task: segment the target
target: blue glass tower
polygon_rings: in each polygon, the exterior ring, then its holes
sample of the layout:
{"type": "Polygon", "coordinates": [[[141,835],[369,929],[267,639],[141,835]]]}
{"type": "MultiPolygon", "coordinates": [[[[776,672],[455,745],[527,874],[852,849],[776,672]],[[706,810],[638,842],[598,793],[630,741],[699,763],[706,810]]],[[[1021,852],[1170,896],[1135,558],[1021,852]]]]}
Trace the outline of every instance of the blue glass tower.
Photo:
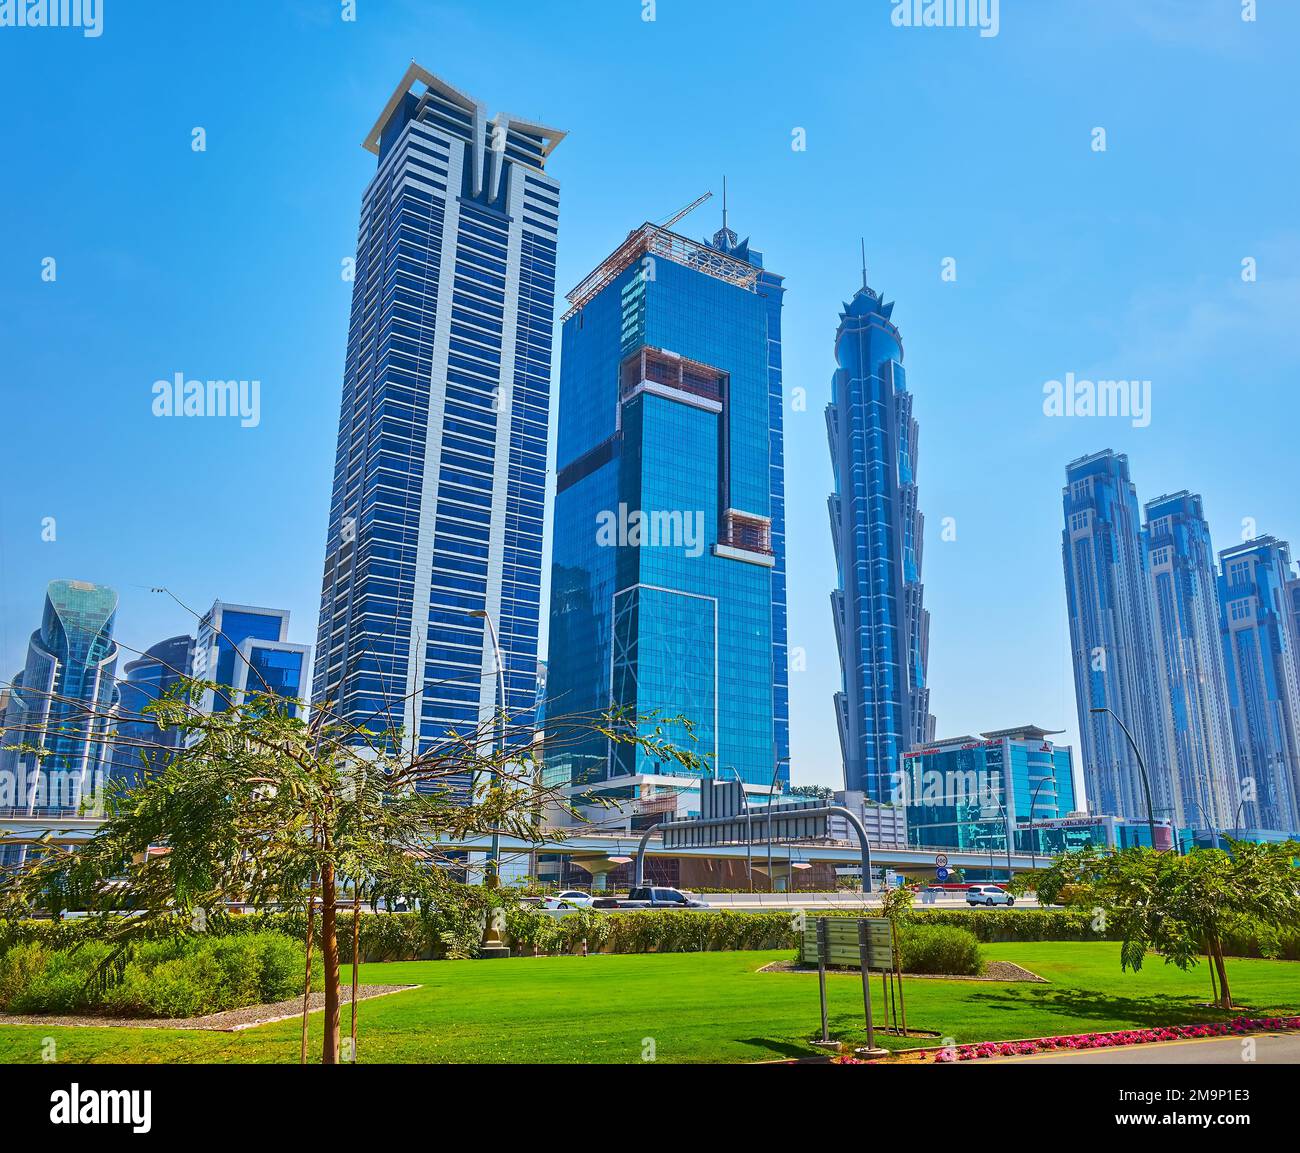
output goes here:
{"type": "MultiPolygon", "coordinates": [[[[288,641],[290,610],[230,604],[218,600],[199,622],[192,663],[195,678],[213,683],[205,692],[199,708],[207,712],[222,711],[257,693],[271,693],[299,702],[306,697],[311,647],[288,641]]],[[[298,705],[289,705],[290,716],[298,713],[298,705]]]]}
{"type": "Polygon", "coordinates": [[[1223,830],[1232,826],[1236,806],[1235,759],[1220,630],[1215,556],[1200,496],[1184,491],[1147,502],[1145,539],[1150,585],[1162,717],[1175,770],[1173,801],[1175,825],[1223,830]]]}
{"type": "Polygon", "coordinates": [[[4,720],[5,748],[0,753],[0,808],[19,808],[29,812],[77,809],[84,798],[92,803],[98,798],[108,760],[107,738],[111,711],[119,700],[114,678],[119,651],[113,637],[118,597],[114,589],[81,581],[55,580],[48,585],[41,625],[30,639],[25,667],[12,681],[4,720]]]}
{"type": "Polygon", "coordinates": [[[1243,815],[1229,826],[1300,834],[1300,686],[1297,665],[1300,658],[1288,617],[1289,545],[1267,535],[1220,552],[1219,601],[1222,636],[1239,776],[1238,789],[1243,815]]]}
{"type": "Polygon", "coordinates": [[[568,297],[572,307],[564,319],[547,692],[547,779],[635,806],[690,811],[698,784],[643,751],[592,734],[554,743],[554,726],[563,716],[617,708],[637,716],[684,717],[694,724],[693,739],[681,724],[665,724],[665,738],[710,758],[716,774],[740,779],[764,796],[776,774],[782,789],[788,781],[783,492],[780,361],[782,278],[764,268],[762,256],[728,229],[725,225],[709,242],[697,242],[649,223],[638,229],[568,297]]]}
{"type": "Polygon", "coordinates": [[[469,611],[487,611],[499,634],[511,722],[527,723],[535,706],[543,522],[559,185],[543,170],[561,132],[499,113],[489,121],[486,106],[413,64],[364,143],[378,158],[378,170],[363,196],[333,491],[327,539],[313,696],[355,725],[377,731],[400,724],[407,745],[426,751],[453,730],[468,734],[497,712],[496,664],[485,620],[469,611]]]}
{"type": "Polygon", "coordinates": [[[112,781],[134,788],[147,775],[165,767],[171,754],[183,745],[183,733],[176,727],[160,729],[154,717],[144,711],[146,706],[161,699],[185,677],[190,676],[194,639],[186,634],[161,641],[124,666],[124,677],[118,686],[120,695],[113,733],[113,748],[109,774],[112,781]]]}
{"type": "Polygon", "coordinates": [[[1065,525],[1062,542],[1070,633],[1086,792],[1090,811],[1138,821],[1148,817],[1139,761],[1112,715],[1089,711],[1094,707],[1109,707],[1134,736],[1149,772],[1154,816],[1167,817],[1173,812],[1173,774],[1161,712],[1146,554],[1135,486],[1131,481],[1127,456],[1107,450],[1070,462],[1063,494],[1065,525]]]}
{"type": "Polygon", "coordinates": [[[923,525],[917,490],[918,432],[904,373],[901,336],[891,320],[893,305],[867,286],[864,269],[863,284],[841,314],[835,341],[836,368],[826,417],[835,488],[828,505],[839,579],[832,604],[843,686],[834,699],[847,790],[861,791],[876,801],[889,801],[900,776],[903,754],[934,738],[935,721],[930,712],[927,680],[929,617],[923,605],[922,565],[923,525]]]}

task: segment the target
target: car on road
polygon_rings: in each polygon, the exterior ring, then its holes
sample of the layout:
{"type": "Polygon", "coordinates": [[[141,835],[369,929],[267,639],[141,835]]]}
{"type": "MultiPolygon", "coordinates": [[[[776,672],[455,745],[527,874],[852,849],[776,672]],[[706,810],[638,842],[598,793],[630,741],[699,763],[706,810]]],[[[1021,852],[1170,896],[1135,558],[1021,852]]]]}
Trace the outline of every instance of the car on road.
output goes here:
{"type": "Polygon", "coordinates": [[[973,906],[983,905],[987,906],[1004,905],[1010,908],[1014,903],[1014,896],[997,886],[991,885],[974,885],[967,889],[966,898],[968,905],[973,906]]]}
{"type": "Polygon", "coordinates": [[[566,891],[546,898],[542,907],[549,910],[588,908],[592,906],[593,898],[590,894],[579,891],[566,891]]]}
{"type": "Polygon", "coordinates": [[[711,907],[694,897],[691,893],[671,887],[655,886],[640,886],[632,888],[627,897],[605,896],[595,898],[591,903],[592,909],[601,910],[674,909],[703,909],[711,907]]]}
{"type": "Polygon", "coordinates": [[[627,899],[619,901],[619,908],[708,908],[707,904],[695,898],[690,894],[675,888],[655,886],[632,887],[627,899]]]}

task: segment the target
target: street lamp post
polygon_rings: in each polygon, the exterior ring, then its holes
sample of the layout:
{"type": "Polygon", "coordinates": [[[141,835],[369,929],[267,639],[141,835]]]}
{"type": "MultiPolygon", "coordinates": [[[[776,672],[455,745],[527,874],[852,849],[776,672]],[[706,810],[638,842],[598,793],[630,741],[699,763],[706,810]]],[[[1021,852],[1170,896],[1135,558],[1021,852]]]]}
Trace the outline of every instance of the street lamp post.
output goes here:
{"type": "MultiPolygon", "coordinates": [[[[1008,884],[1013,879],[1012,852],[1011,846],[1012,836],[1012,827],[1009,812],[1003,803],[990,795],[989,799],[996,804],[1003,818],[1006,849],[1008,877],[1008,884]]],[[[990,846],[990,872],[992,872],[992,846],[990,846]]]]}
{"type": "Polygon", "coordinates": [[[1149,778],[1145,762],[1140,749],[1130,731],[1118,715],[1108,707],[1090,707],[1090,713],[1109,713],[1119,725],[1133,750],[1137,759],[1143,782],[1147,811],[1147,820],[1152,851],[1156,849],[1154,823],[1153,806],[1149,778]]]}
{"type": "Polygon", "coordinates": [[[775,789],[778,782],[780,764],[790,762],[790,756],[779,757],[774,746],[774,770],[769,789],[767,813],[767,848],[769,887],[773,892],[775,888],[773,868],[773,843],[772,810],[775,789]]]}
{"type": "MultiPolygon", "coordinates": [[[[496,672],[498,701],[494,723],[494,742],[498,755],[504,751],[504,714],[506,702],[504,671],[496,628],[492,617],[486,609],[476,609],[469,612],[469,616],[482,619],[486,622],[493,648],[496,672]]],[[[500,851],[499,832],[494,826],[492,830],[486,881],[491,888],[499,882],[499,855],[500,851]]],[[[495,763],[490,773],[494,784],[499,774],[495,763]]]]}
{"type": "MultiPolygon", "coordinates": [[[[1053,787],[1053,792],[1055,796],[1055,776],[1053,767],[1053,775],[1041,779],[1032,794],[1029,814],[1030,826],[1031,860],[1031,870],[1036,868],[1036,830],[1034,826],[1034,811],[1036,807],[1038,795],[1044,784],[1051,783],[1053,787]]],[[[1059,804],[1056,810],[1059,816],[1059,804]]]]}
{"type": "Polygon", "coordinates": [[[737,782],[740,786],[740,794],[742,806],[746,817],[746,832],[747,842],[746,846],[747,866],[747,871],[749,883],[749,891],[753,893],[752,856],[752,815],[744,789],[744,782],[738,770],[733,766],[729,766],[731,772],[735,774],[737,782]]]}
{"type": "Polygon", "coordinates": [[[1248,798],[1242,797],[1239,803],[1234,820],[1234,840],[1239,840],[1241,836],[1241,820],[1245,805],[1248,798]]]}
{"type": "Polygon", "coordinates": [[[1196,808],[1202,819],[1211,832],[1213,841],[1212,847],[1216,849],[1219,847],[1218,842],[1220,838],[1220,833],[1214,821],[1210,820],[1209,815],[1199,801],[1194,798],[1189,798],[1196,808]]]}

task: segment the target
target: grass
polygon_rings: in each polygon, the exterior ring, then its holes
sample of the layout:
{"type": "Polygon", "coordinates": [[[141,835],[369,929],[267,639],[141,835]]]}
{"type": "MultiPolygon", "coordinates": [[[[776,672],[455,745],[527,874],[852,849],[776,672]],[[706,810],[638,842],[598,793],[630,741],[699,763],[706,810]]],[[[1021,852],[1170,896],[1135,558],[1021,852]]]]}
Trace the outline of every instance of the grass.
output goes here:
{"type": "MultiPolygon", "coordinates": [[[[365,1062],[640,1062],[651,1039],[658,1062],[743,1062],[807,1055],[819,1025],[817,978],[802,973],[758,973],[760,966],[791,956],[785,951],[541,958],[490,962],[403,962],[362,966],[361,983],[420,983],[423,988],[360,1004],[359,1059],[365,1062]]],[[[1121,973],[1117,943],[1052,942],[984,945],[986,959],[1014,961],[1046,978],[1050,984],[908,980],[905,987],[909,1025],[968,1042],[1215,1020],[1224,1016],[1199,1004],[1209,999],[1209,977],[1203,965],[1186,974],[1152,956],[1140,973],[1121,973]]],[[[181,1030],[0,1026],[0,1063],[41,1061],[45,1038],[54,1038],[59,1062],[296,1062],[300,1025],[285,1021],[232,1035],[181,1030]]],[[[1228,965],[1236,1003],[1253,1015],[1300,1012],[1300,967],[1294,962],[1233,958],[1228,965]]],[[[850,975],[828,976],[831,1034],[854,1042],[863,1039],[861,979],[850,975]]],[[[311,1056],[318,1060],[322,1014],[312,1015],[311,1056]]],[[[884,1037],[877,1039],[895,1049],[935,1041],[884,1037]]],[[[872,984],[880,1020],[879,979],[872,984]]]]}

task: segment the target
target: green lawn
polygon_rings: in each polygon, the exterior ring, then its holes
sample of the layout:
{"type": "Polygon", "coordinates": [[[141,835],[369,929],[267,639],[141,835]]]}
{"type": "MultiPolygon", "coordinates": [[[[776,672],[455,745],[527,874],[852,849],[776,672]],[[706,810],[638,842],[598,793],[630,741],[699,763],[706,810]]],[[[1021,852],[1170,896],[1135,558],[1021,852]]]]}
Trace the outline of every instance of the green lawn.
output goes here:
{"type": "MultiPolygon", "coordinates": [[[[654,1039],[657,1060],[669,1062],[752,1061],[808,1054],[819,1024],[816,975],[757,973],[762,964],[791,956],[782,951],[518,959],[494,962],[408,962],[362,966],[362,982],[421,983],[420,989],[362,1003],[359,1058],[371,1062],[634,1062],[642,1060],[644,1039],[654,1039]]],[[[986,958],[1015,961],[1048,979],[1049,984],[906,980],[908,1024],[967,1042],[1218,1019],[1214,1011],[1198,1006],[1210,996],[1205,965],[1185,974],[1154,956],[1140,974],[1121,973],[1115,943],[1055,943],[987,944],[986,958]]],[[[298,1022],[284,1022],[234,1034],[148,1029],[0,1027],[0,1063],[41,1061],[44,1038],[55,1038],[59,1062],[292,1062],[298,1060],[298,1022]]],[[[1300,1012],[1300,963],[1233,958],[1228,964],[1236,1002],[1258,1015],[1300,1012]]],[[[863,1037],[861,985],[857,976],[828,977],[832,1035],[849,1041],[863,1037]]],[[[321,1015],[312,1015],[313,1057],[318,1053],[321,1015]]],[[[881,1038],[895,1049],[919,1042],[881,1038]]]]}

